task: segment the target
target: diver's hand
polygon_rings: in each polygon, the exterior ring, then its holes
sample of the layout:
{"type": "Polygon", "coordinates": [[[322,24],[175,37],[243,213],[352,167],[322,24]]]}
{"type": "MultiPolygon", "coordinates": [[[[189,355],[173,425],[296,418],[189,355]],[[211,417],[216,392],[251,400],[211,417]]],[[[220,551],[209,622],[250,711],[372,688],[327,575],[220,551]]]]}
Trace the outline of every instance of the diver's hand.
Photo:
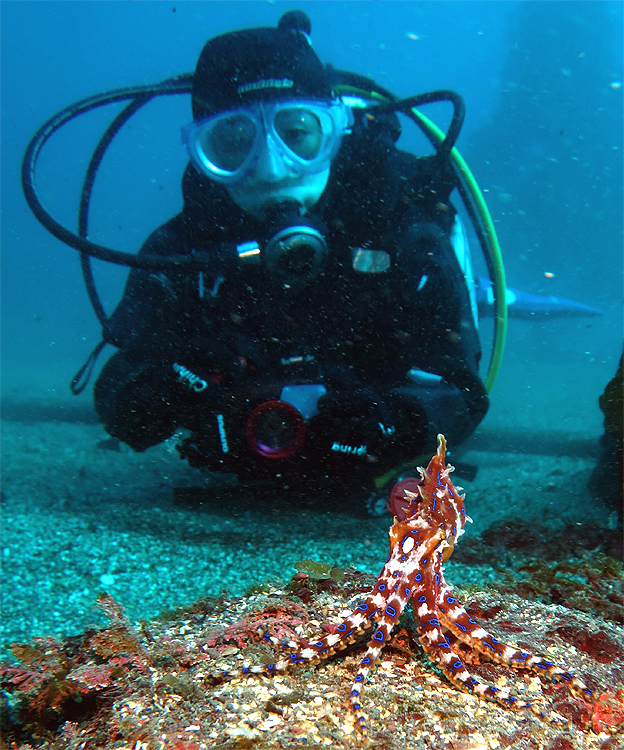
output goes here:
{"type": "Polygon", "coordinates": [[[310,421],[309,442],[312,452],[318,455],[340,455],[351,458],[374,462],[393,444],[395,429],[391,414],[383,400],[371,389],[366,386],[353,389],[349,389],[329,392],[318,401],[319,414],[310,421]]]}

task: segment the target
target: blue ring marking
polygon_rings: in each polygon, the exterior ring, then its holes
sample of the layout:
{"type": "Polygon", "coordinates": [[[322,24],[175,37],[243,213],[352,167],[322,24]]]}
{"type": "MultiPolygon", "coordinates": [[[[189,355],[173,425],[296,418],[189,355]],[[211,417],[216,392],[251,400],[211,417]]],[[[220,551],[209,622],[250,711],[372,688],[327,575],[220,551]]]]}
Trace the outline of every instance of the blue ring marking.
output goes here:
{"type": "Polygon", "coordinates": [[[370,664],[370,659],[369,657],[365,657],[362,661],[361,663],[362,665],[366,665],[370,664]]]}
{"type": "Polygon", "coordinates": [[[394,585],[393,590],[393,591],[397,591],[400,585],[398,582],[394,585]]]}
{"type": "Polygon", "coordinates": [[[436,497],[434,494],[432,508],[432,512],[436,511],[435,510],[436,501],[436,497]]]}
{"type": "Polygon", "coordinates": [[[291,653],[290,655],[290,659],[293,660],[297,659],[299,655],[298,653],[291,653]]]}
{"type": "Polygon", "coordinates": [[[403,546],[403,545],[407,539],[407,537],[408,539],[407,534],[403,539],[401,543],[401,546],[403,546]]]}
{"type": "Polygon", "coordinates": [[[441,648],[449,648],[450,650],[450,643],[447,638],[445,640],[438,643],[437,645],[441,648]]]}
{"type": "Polygon", "coordinates": [[[353,629],[346,634],[346,638],[347,638],[354,633],[355,629],[353,629]]]}
{"type": "Polygon", "coordinates": [[[418,534],[417,533],[417,530],[412,530],[410,533],[414,535],[418,534]]]}
{"type": "Polygon", "coordinates": [[[560,678],[567,681],[571,679],[571,675],[568,674],[568,673],[564,673],[557,676],[560,678]]]}
{"type": "Polygon", "coordinates": [[[319,640],[315,645],[314,643],[315,647],[320,648],[324,646],[325,644],[323,640],[319,640]]]}
{"type": "MultiPolygon", "coordinates": [[[[244,667],[242,671],[243,674],[247,674],[249,671],[249,667],[244,667]]],[[[223,673],[226,674],[226,672],[223,673]]]]}
{"type": "Polygon", "coordinates": [[[368,604],[364,602],[358,605],[357,609],[361,611],[364,611],[368,610],[368,604]]]}
{"type": "Polygon", "coordinates": [[[381,582],[378,586],[378,590],[380,591],[384,591],[386,589],[386,585],[382,583],[381,582]]]}
{"type": "Polygon", "coordinates": [[[453,536],[455,537],[457,536],[456,527],[454,524],[452,531],[453,536]]]}
{"type": "Polygon", "coordinates": [[[589,689],[584,689],[583,692],[588,695],[592,696],[594,692],[589,689]]]}
{"type": "Polygon", "coordinates": [[[369,619],[375,615],[376,613],[380,611],[379,607],[378,609],[377,609],[373,611],[368,615],[367,614],[367,619],[369,619]]]}
{"type": "Polygon", "coordinates": [[[459,660],[453,664],[453,668],[455,669],[459,669],[462,668],[463,665],[461,661],[459,660]]]}
{"type": "Polygon", "coordinates": [[[411,592],[411,589],[407,587],[405,589],[405,595],[409,597],[411,592]]]}
{"type": "Polygon", "coordinates": [[[390,554],[387,559],[386,564],[391,560],[391,554],[390,554]]]}
{"type": "Polygon", "coordinates": [[[494,693],[498,692],[498,688],[494,687],[495,686],[490,686],[489,689],[492,693],[494,693]]]}
{"type": "Polygon", "coordinates": [[[440,621],[436,618],[432,618],[428,621],[430,625],[436,626],[440,626],[440,621]]]}
{"type": "Polygon", "coordinates": [[[491,642],[495,644],[499,644],[502,642],[498,640],[491,636],[490,635],[491,641],[491,642]]]}
{"type": "Polygon", "coordinates": [[[461,511],[462,517],[466,517],[465,510],[462,506],[461,511]]]}
{"type": "Polygon", "coordinates": [[[382,641],[384,640],[384,634],[382,630],[379,630],[374,634],[373,639],[381,642],[382,641]]]}
{"type": "Polygon", "coordinates": [[[417,581],[421,581],[422,579],[422,574],[419,573],[415,575],[414,580],[417,581]]]}
{"type": "Polygon", "coordinates": [[[471,677],[469,681],[470,684],[473,685],[477,685],[480,683],[475,678],[471,677]]]}
{"type": "Polygon", "coordinates": [[[394,576],[395,578],[399,576],[399,571],[395,571],[393,574],[393,578],[394,576]]]}
{"type": "Polygon", "coordinates": [[[427,599],[426,596],[422,595],[418,600],[419,603],[423,603],[426,602],[427,599]]]}
{"type": "Polygon", "coordinates": [[[351,691],[351,696],[359,696],[359,694],[360,694],[358,690],[355,689],[351,691]]]}
{"type": "Polygon", "coordinates": [[[474,625],[479,624],[474,619],[469,617],[468,620],[469,623],[474,625]]]}
{"type": "Polygon", "coordinates": [[[424,558],[422,562],[423,565],[426,565],[428,562],[428,558],[424,558]]]}
{"type": "Polygon", "coordinates": [[[456,600],[454,597],[450,596],[446,598],[447,603],[452,604],[453,604],[457,601],[456,600]]]}
{"type": "Polygon", "coordinates": [[[442,607],[438,605],[438,610],[443,613],[445,613],[445,609],[442,607]]]}
{"type": "Polygon", "coordinates": [[[388,606],[387,606],[384,612],[392,617],[396,616],[396,611],[394,607],[388,606]]]}
{"type": "Polygon", "coordinates": [[[514,696],[510,696],[507,698],[506,699],[510,704],[517,701],[517,698],[513,697],[514,696]]]}
{"type": "MultiPolygon", "coordinates": [[[[364,717],[358,717],[358,721],[364,726],[365,721],[364,717]]],[[[360,710],[361,709],[361,705],[359,704],[354,704],[353,708],[356,710],[360,710]]]]}
{"type": "Polygon", "coordinates": [[[405,562],[407,558],[404,554],[401,558],[401,562],[405,562]]]}
{"type": "Polygon", "coordinates": [[[496,652],[495,648],[489,643],[487,641],[483,640],[482,643],[486,646],[490,648],[493,652],[496,652]]]}
{"type": "Polygon", "coordinates": [[[439,585],[440,579],[440,578],[439,574],[436,574],[435,577],[435,581],[436,585],[439,585]]]}
{"type": "Polygon", "coordinates": [[[456,626],[464,632],[467,632],[467,628],[459,623],[457,622],[455,622],[456,626]]]}
{"type": "Polygon", "coordinates": [[[347,626],[346,623],[342,623],[342,624],[336,627],[337,631],[343,632],[346,631],[347,626]]]}
{"type": "Polygon", "coordinates": [[[269,671],[273,671],[275,668],[275,666],[273,664],[270,664],[266,666],[269,671]]]}
{"type": "Polygon", "coordinates": [[[354,681],[356,682],[360,682],[363,681],[363,676],[359,674],[357,675],[356,676],[354,681]]]}

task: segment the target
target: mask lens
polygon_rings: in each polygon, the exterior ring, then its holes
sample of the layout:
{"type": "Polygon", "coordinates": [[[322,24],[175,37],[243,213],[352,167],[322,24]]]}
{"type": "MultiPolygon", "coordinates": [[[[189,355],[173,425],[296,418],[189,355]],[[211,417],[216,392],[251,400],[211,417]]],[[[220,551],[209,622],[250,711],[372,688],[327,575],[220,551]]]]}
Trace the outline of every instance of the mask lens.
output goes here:
{"type": "Polygon", "coordinates": [[[299,157],[306,160],[313,160],[318,156],[323,142],[323,128],[318,116],[310,110],[302,107],[293,107],[279,110],[276,114],[273,122],[276,133],[286,146],[299,157]]]}
{"type": "Polygon", "coordinates": [[[233,172],[240,168],[252,150],[255,141],[257,129],[253,120],[245,114],[231,114],[218,119],[208,124],[198,137],[199,146],[211,163],[221,170],[233,172]]]}

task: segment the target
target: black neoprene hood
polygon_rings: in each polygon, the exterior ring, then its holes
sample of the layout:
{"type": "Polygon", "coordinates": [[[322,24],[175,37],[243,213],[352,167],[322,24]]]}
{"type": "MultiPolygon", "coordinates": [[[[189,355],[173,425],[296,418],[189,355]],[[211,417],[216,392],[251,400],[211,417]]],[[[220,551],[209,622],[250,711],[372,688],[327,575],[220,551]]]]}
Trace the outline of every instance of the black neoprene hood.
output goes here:
{"type": "Polygon", "coordinates": [[[331,87],[324,67],[312,47],[309,38],[311,23],[306,14],[300,11],[289,11],[282,16],[277,27],[248,29],[224,34],[208,41],[201,52],[194,76],[192,96],[193,119],[197,120],[215,113],[236,108],[248,103],[266,99],[310,98],[328,100],[332,98],[331,87]]]}

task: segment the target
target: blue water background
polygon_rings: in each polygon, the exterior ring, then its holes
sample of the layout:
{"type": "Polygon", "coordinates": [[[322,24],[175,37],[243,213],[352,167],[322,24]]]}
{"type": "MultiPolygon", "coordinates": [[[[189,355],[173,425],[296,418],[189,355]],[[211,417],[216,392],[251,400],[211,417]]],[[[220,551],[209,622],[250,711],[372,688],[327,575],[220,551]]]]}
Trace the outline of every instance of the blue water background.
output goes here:
{"type": "MultiPolygon", "coordinates": [[[[511,322],[506,355],[486,426],[529,425],[598,435],[602,424],[596,398],[615,371],[622,346],[622,2],[36,2],[2,2],[2,360],[4,397],[39,400],[70,398],[66,384],[99,339],[99,329],[83,287],[77,253],[50,236],[31,215],[20,190],[20,161],[30,137],[48,117],[74,101],[101,91],[129,85],[152,83],[192,69],[206,38],[240,27],[275,24],[283,12],[297,6],[310,14],[314,46],[322,60],[372,77],[401,96],[442,87],[456,89],[466,100],[468,118],[458,144],[483,189],[500,235],[510,285],[526,291],[572,298],[604,310],[603,317],[511,322]]],[[[179,182],[185,163],[178,130],[191,119],[189,98],[164,98],[149,106],[123,131],[106,158],[95,186],[90,237],[105,245],[134,252],[152,229],[180,210],[179,182]]],[[[43,202],[58,220],[75,228],[80,182],[91,152],[115,107],[81,117],[53,138],[42,157],[37,182],[43,202]]],[[[113,310],[126,272],[96,262],[96,273],[106,310],[113,310]]],[[[488,351],[490,326],[484,322],[484,349],[488,351]]]]}

